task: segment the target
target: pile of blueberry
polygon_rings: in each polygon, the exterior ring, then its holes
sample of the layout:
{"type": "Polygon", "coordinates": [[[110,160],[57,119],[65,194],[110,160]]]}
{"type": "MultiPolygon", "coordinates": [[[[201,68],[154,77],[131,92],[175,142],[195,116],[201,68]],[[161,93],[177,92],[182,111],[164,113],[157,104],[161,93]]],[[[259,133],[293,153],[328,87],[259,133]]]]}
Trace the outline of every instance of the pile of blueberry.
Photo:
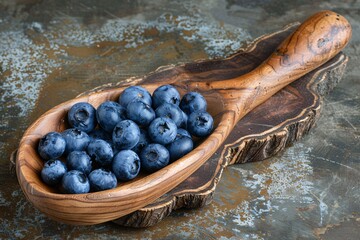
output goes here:
{"type": "Polygon", "coordinates": [[[118,102],[110,101],[103,102],[97,109],[87,102],[80,102],[73,105],[68,113],[68,122],[71,127],[60,133],[52,131],[41,138],[38,147],[38,153],[45,162],[41,175],[42,181],[51,186],[59,186],[61,191],[65,193],[84,193],[104,190],[116,187],[119,181],[128,181],[135,178],[139,174],[140,170],[149,173],[154,172],[185,155],[193,149],[194,145],[192,137],[201,138],[208,136],[211,132],[213,127],[213,118],[207,111],[207,103],[204,97],[196,92],[189,92],[181,98],[176,88],[171,85],[163,85],[156,89],[152,96],[146,89],[139,86],[132,86],[125,89],[119,97],[118,102]]]}

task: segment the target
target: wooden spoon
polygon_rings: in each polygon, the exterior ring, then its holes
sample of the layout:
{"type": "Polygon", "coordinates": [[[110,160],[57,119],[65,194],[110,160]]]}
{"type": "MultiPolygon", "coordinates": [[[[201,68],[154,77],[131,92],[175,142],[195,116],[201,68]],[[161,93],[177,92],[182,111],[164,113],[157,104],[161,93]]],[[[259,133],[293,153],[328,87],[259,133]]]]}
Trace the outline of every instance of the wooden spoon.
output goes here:
{"type": "MultiPolygon", "coordinates": [[[[72,105],[78,102],[85,101],[92,104],[96,107],[106,100],[116,100],[124,88],[115,88],[73,99],[54,107],[43,115],[28,128],[21,140],[18,152],[16,167],[18,180],[25,195],[38,209],[53,219],[69,224],[82,225],[96,224],[116,219],[139,209],[149,204],[175,187],[187,178],[206,162],[226,138],[240,119],[250,111],[288,84],[323,64],[334,56],[345,47],[351,36],[351,26],[345,18],[331,11],[323,11],[314,15],[304,22],[292,35],[287,38],[267,60],[251,72],[237,78],[212,82],[204,80],[188,80],[185,74],[179,74],[179,78],[166,83],[175,85],[182,94],[189,91],[197,91],[203,94],[208,102],[208,109],[215,119],[215,128],[212,134],[187,155],[155,173],[140,177],[128,183],[121,183],[115,189],[85,194],[60,194],[57,190],[47,186],[41,181],[40,174],[43,164],[37,152],[37,145],[40,138],[48,132],[53,131],[62,131],[68,127],[66,121],[67,112],[72,105]]],[[[158,87],[159,83],[141,85],[152,92],[158,87]]]]}

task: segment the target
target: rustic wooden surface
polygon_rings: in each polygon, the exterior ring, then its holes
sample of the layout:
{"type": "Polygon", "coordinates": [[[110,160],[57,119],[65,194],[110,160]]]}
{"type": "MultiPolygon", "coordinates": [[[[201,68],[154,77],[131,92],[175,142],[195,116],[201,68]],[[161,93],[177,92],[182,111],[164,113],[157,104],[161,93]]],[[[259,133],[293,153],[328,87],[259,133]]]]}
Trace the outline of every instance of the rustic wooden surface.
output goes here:
{"type": "MultiPolygon", "coordinates": [[[[226,166],[233,164],[261,161],[277,154],[298,140],[312,129],[319,117],[322,104],[322,96],[328,93],[340,80],[344,72],[348,59],[344,54],[340,53],[325,65],[315,70],[286,87],[250,113],[238,123],[226,141],[206,163],[186,180],[177,187],[160,198],[153,203],[135,212],[113,221],[120,225],[134,227],[146,227],[154,225],[170,214],[174,210],[182,208],[195,208],[202,207],[210,203],[217,185],[221,178],[223,170],[226,166]]],[[[271,54],[281,41],[285,38],[296,28],[297,24],[293,24],[278,32],[261,37],[245,50],[240,51],[229,58],[224,60],[204,61],[159,71],[145,77],[143,81],[165,78],[179,72],[189,71],[194,74],[210,80],[214,79],[229,78],[247,73],[266,59],[271,54]]],[[[93,90],[99,91],[110,87],[106,85],[93,90]]]]}

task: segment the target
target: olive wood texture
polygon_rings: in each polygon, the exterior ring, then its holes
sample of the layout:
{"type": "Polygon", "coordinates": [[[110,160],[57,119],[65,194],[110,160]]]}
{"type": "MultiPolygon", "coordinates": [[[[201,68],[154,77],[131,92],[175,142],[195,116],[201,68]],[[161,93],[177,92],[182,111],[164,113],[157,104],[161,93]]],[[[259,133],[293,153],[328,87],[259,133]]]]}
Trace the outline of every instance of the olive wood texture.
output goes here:
{"type": "MultiPolygon", "coordinates": [[[[193,174],[175,188],[152,203],[139,210],[113,221],[121,226],[134,227],[147,227],[155,225],[175,210],[183,208],[199,208],[211,203],[217,185],[221,179],[223,169],[230,165],[264,160],[277,154],[309,132],[314,126],[319,118],[323,102],[322,96],[331,91],[341,79],[348,61],[348,57],[342,53],[340,53],[325,64],[295,81],[281,90],[265,102],[253,110],[238,122],[226,140],[210,159],[193,174]]],[[[217,60],[206,60],[201,62],[191,63],[175,67],[162,68],[157,71],[142,78],[142,82],[152,81],[152,79],[159,79],[162,75],[172,79],[175,72],[186,71],[204,79],[213,80],[220,80],[250,72],[256,66],[267,58],[282,41],[299,25],[291,24],[280,31],[261,37],[244,49],[225,59],[217,60]]],[[[92,91],[98,91],[114,86],[109,84],[97,88],[92,91]]],[[[216,194],[223,195],[220,191],[216,194]]]]}
{"type": "Polygon", "coordinates": [[[225,140],[240,119],[257,106],[265,101],[281,89],[293,81],[320,66],[332,58],[345,47],[351,36],[351,27],[347,20],[341,16],[329,11],[323,11],[314,15],[304,22],[293,34],[288,37],[266,61],[250,72],[239,77],[226,80],[212,81],[201,79],[190,79],[186,72],[179,73],[176,78],[168,79],[163,82],[155,82],[140,84],[152,93],[158,86],[167,83],[175,85],[182,94],[189,91],[197,91],[203,94],[208,102],[208,112],[214,116],[215,125],[213,133],[203,141],[198,143],[193,151],[162,169],[152,174],[140,176],[134,180],[126,183],[120,183],[115,189],[85,194],[60,194],[56,189],[46,186],[40,179],[40,173],[43,163],[36,151],[39,139],[48,132],[53,131],[61,132],[67,127],[66,118],[67,112],[73,104],[84,101],[89,102],[96,107],[106,100],[116,100],[125,87],[116,88],[102,91],[70,100],[55,107],[44,114],[29,127],[21,140],[17,155],[16,170],[20,185],[28,200],[33,203],[35,207],[53,219],[69,224],[82,225],[96,224],[116,219],[138,210],[154,201],[176,187],[204,164],[215,152],[225,140]]]}

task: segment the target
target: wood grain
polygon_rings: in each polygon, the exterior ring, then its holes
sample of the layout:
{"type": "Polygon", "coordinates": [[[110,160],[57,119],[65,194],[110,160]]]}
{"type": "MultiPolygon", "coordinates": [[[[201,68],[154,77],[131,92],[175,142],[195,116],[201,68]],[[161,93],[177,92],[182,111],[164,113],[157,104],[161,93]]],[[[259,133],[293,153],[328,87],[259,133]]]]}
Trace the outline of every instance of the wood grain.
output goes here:
{"type": "MultiPolygon", "coordinates": [[[[300,78],[283,89],[252,111],[239,121],[227,139],[211,158],[193,174],[178,186],[149,205],[135,212],[113,221],[121,226],[136,227],[148,227],[156,224],[176,210],[182,208],[199,208],[211,203],[217,184],[221,181],[221,176],[225,167],[234,164],[261,161],[273,156],[300,139],[312,129],[319,118],[323,102],[321,97],[328,93],[340,80],[345,70],[349,58],[342,53],[339,54],[322,66],[300,78]]],[[[280,31],[269,35],[263,36],[253,43],[246,49],[238,52],[226,59],[198,62],[176,67],[190,69],[192,73],[200,75],[205,79],[226,79],[230,74],[241,75],[251,71],[269,56],[273,51],[298,25],[292,24],[280,31]]],[[[144,77],[144,81],[154,79],[163,74],[161,70],[144,77]]],[[[184,71],[180,69],[176,71],[168,71],[168,77],[172,77],[171,73],[184,71]]],[[[102,88],[109,88],[105,84],[102,88]]],[[[94,90],[99,91],[101,87],[94,90]]]]}
{"type": "Polygon", "coordinates": [[[345,18],[329,11],[325,11],[314,15],[303,24],[262,64],[249,73],[237,78],[211,82],[206,80],[192,79],[187,72],[179,73],[175,79],[166,79],[162,82],[154,82],[141,84],[151,92],[158,86],[165,83],[171,83],[177,86],[181,93],[189,91],[199,91],[204,95],[209,104],[209,111],[214,117],[216,127],[211,135],[197,146],[192,152],[161,170],[125,184],[120,184],[117,188],[100,192],[84,194],[60,194],[54,189],[48,187],[39,179],[39,172],[43,163],[35,151],[39,138],[50,131],[63,131],[66,126],[65,117],[68,110],[75,102],[86,101],[97,107],[104,100],[115,100],[125,87],[106,90],[71,100],[57,106],[44,114],[33,124],[27,130],[22,138],[17,156],[18,160],[16,168],[19,182],[27,198],[40,210],[53,219],[71,224],[86,225],[110,221],[135,211],[153,202],[185,180],[208,160],[222,144],[240,119],[257,106],[265,101],[286,85],[321,65],[336,55],[349,41],[351,34],[351,27],[345,18]],[[324,43],[319,39],[325,39],[324,43]]]}

